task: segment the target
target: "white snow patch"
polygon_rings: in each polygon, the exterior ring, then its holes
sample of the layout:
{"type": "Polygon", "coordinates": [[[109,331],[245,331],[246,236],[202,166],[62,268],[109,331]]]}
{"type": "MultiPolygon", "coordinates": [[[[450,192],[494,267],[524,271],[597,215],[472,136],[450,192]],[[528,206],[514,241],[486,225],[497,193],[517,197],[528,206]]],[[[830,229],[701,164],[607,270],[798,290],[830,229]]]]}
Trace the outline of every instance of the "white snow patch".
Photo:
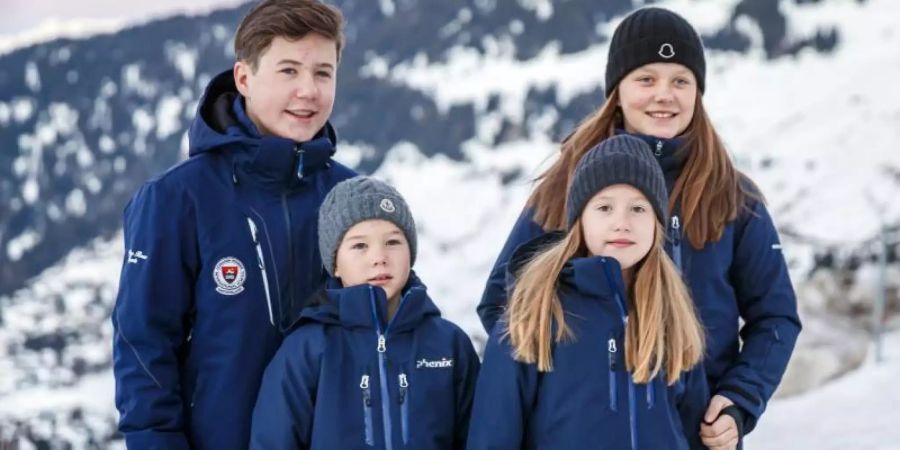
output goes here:
{"type": "Polygon", "coordinates": [[[188,46],[181,42],[175,43],[167,42],[165,46],[165,53],[167,58],[179,72],[185,81],[190,81],[194,79],[196,68],[196,63],[198,56],[197,49],[188,46]]]}
{"type": "Polygon", "coordinates": [[[141,73],[141,63],[132,63],[123,67],[121,73],[122,83],[123,89],[127,92],[135,92],[141,97],[149,99],[155,97],[158,89],[155,85],[150,82],[143,79],[141,73]]]}
{"type": "Polygon", "coordinates": [[[156,113],[156,120],[157,126],[156,135],[158,139],[162,140],[177,132],[183,128],[180,118],[182,110],[183,104],[180,98],[172,95],[167,95],[158,102],[156,113]]]}
{"type": "Polygon", "coordinates": [[[383,15],[387,17],[391,17],[395,13],[396,7],[393,0],[379,0],[379,4],[380,10],[383,15]]]}
{"type": "Polygon", "coordinates": [[[31,118],[32,114],[34,113],[35,107],[34,101],[30,98],[26,97],[18,97],[12,100],[12,115],[15,121],[20,124],[31,118]]]}
{"type": "Polygon", "coordinates": [[[100,150],[105,154],[112,154],[115,150],[115,141],[108,135],[105,134],[100,137],[98,144],[100,150]]]}
{"type": "Polygon", "coordinates": [[[354,168],[358,167],[362,160],[366,158],[374,157],[377,152],[374,147],[361,143],[355,143],[343,142],[339,144],[334,159],[347,167],[354,168]]]}
{"type": "Polygon", "coordinates": [[[37,66],[34,61],[30,61],[26,64],[25,71],[25,77],[26,85],[32,92],[36,92],[40,91],[41,87],[40,75],[37,66]]]}
{"type": "Polygon", "coordinates": [[[775,449],[819,450],[868,449],[879,450],[900,449],[900,429],[897,425],[898,421],[897,405],[900,401],[900,389],[896,389],[897,375],[900,371],[900,331],[886,336],[884,341],[885,361],[878,365],[870,358],[862,368],[830,383],[818,390],[794,397],[772,401],[755,429],[746,439],[746,448],[775,449]]]}
{"type": "Polygon", "coordinates": [[[10,261],[17,261],[27,252],[41,242],[42,236],[33,230],[29,229],[12,239],[7,244],[7,255],[10,261]]]}
{"type": "Polygon", "coordinates": [[[552,17],[554,11],[552,0],[518,0],[519,4],[525,9],[534,12],[537,18],[541,21],[545,21],[552,17]]]}
{"type": "Polygon", "coordinates": [[[73,189],[66,198],[65,203],[66,211],[71,215],[78,217],[82,217],[86,211],[86,204],[84,194],[81,189],[73,189]]]}

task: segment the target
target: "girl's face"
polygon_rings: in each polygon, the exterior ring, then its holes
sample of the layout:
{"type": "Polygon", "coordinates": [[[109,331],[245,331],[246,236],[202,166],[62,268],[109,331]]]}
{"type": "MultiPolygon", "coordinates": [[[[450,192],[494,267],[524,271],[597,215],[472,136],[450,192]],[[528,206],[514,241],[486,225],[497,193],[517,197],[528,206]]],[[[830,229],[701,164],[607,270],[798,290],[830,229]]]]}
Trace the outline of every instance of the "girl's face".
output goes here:
{"type": "Polygon", "coordinates": [[[366,284],[382,287],[386,292],[388,300],[396,300],[408,281],[410,270],[410,248],[404,233],[393,223],[385,220],[373,219],[357,223],[346,232],[337,250],[336,257],[335,277],[340,278],[344,287],[366,284]]]}
{"type": "Polygon", "coordinates": [[[581,215],[582,230],[587,248],[591,256],[603,256],[615,258],[619,263],[623,271],[628,271],[645,257],[653,245],[657,219],[651,204],[640,190],[626,184],[616,184],[601,190],[588,201],[581,215]]]}
{"type": "Polygon", "coordinates": [[[626,131],[668,139],[682,134],[690,124],[694,115],[697,92],[697,83],[694,74],[685,66],[674,63],[652,63],[640,67],[627,74],[618,85],[619,103],[623,113],[626,131]]]}

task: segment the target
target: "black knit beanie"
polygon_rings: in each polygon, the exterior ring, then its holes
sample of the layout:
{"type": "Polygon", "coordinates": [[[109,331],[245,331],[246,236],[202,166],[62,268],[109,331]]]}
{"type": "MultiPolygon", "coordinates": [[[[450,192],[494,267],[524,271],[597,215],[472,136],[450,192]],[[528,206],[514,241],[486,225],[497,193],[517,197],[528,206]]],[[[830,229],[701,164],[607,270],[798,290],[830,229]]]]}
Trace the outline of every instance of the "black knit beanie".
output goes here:
{"type": "Polygon", "coordinates": [[[636,10],[626,17],[616,28],[610,43],[605,77],[606,81],[605,89],[607,97],[624,76],[633,70],[646,64],[659,62],[668,63],[677,63],[683,65],[692,71],[697,79],[699,91],[704,93],[705,85],[705,61],[703,45],[700,37],[694,28],[683,18],[674,12],[656,7],[647,7],[636,10]]]}
{"type": "Polygon", "coordinates": [[[667,192],[663,173],[648,144],[639,138],[628,135],[616,135],[605,140],[587,152],[577,164],[568,193],[566,209],[569,229],[573,226],[576,220],[581,214],[587,203],[596,193],[609,186],[617,184],[628,184],[641,191],[651,204],[658,219],[663,223],[667,223],[667,192]]]}

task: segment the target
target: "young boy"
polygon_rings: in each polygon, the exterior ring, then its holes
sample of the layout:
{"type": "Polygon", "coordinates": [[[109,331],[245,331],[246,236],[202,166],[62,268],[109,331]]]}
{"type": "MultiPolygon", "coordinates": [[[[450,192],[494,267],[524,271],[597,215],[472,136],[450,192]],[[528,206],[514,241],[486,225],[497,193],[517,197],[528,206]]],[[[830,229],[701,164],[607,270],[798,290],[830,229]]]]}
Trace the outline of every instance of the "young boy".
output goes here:
{"type": "Polygon", "coordinates": [[[358,177],[339,183],[323,202],[319,215],[319,246],[326,269],[336,278],[329,282],[329,289],[317,298],[318,304],[304,310],[298,328],[289,335],[266,370],[253,416],[251,449],[409,449],[426,450],[464,449],[479,360],[466,333],[441,317],[422,283],[411,270],[416,258],[417,241],[414,220],[403,198],[391,186],[369,177],[358,177]]]}
{"type": "Polygon", "coordinates": [[[331,160],[335,150],[335,133],[328,121],[334,102],[336,73],[343,41],[341,12],[316,0],[264,0],[245,17],[236,33],[234,68],[215,77],[207,88],[190,131],[190,158],[142,186],[125,209],[124,226],[126,251],[117,301],[112,317],[115,334],[113,348],[119,428],[129,449],[247,449],[251,415],[264,369],[309,296],[321,286],[325,278],[317,246],[316,211],[327,192],[340,181],[355,175],[351,170],[331,160]]]}

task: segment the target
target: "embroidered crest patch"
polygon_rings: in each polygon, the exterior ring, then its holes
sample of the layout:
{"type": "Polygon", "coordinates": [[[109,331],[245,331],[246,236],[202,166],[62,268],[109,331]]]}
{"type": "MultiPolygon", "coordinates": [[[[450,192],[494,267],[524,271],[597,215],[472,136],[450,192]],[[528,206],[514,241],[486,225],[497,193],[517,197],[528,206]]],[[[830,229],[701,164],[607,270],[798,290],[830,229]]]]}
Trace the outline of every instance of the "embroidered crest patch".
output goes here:
{"type": "Polygon", "coordinates": [[[219,260],[214,269],[213,276],[215,282],[217,286],[216,291],[224,295],[234,295],[238,294],[244,290],[243,284],[246,278],[246,273],[245,268],[242,262],[236,258],[232,257],[227,257],[219,260]]]}

